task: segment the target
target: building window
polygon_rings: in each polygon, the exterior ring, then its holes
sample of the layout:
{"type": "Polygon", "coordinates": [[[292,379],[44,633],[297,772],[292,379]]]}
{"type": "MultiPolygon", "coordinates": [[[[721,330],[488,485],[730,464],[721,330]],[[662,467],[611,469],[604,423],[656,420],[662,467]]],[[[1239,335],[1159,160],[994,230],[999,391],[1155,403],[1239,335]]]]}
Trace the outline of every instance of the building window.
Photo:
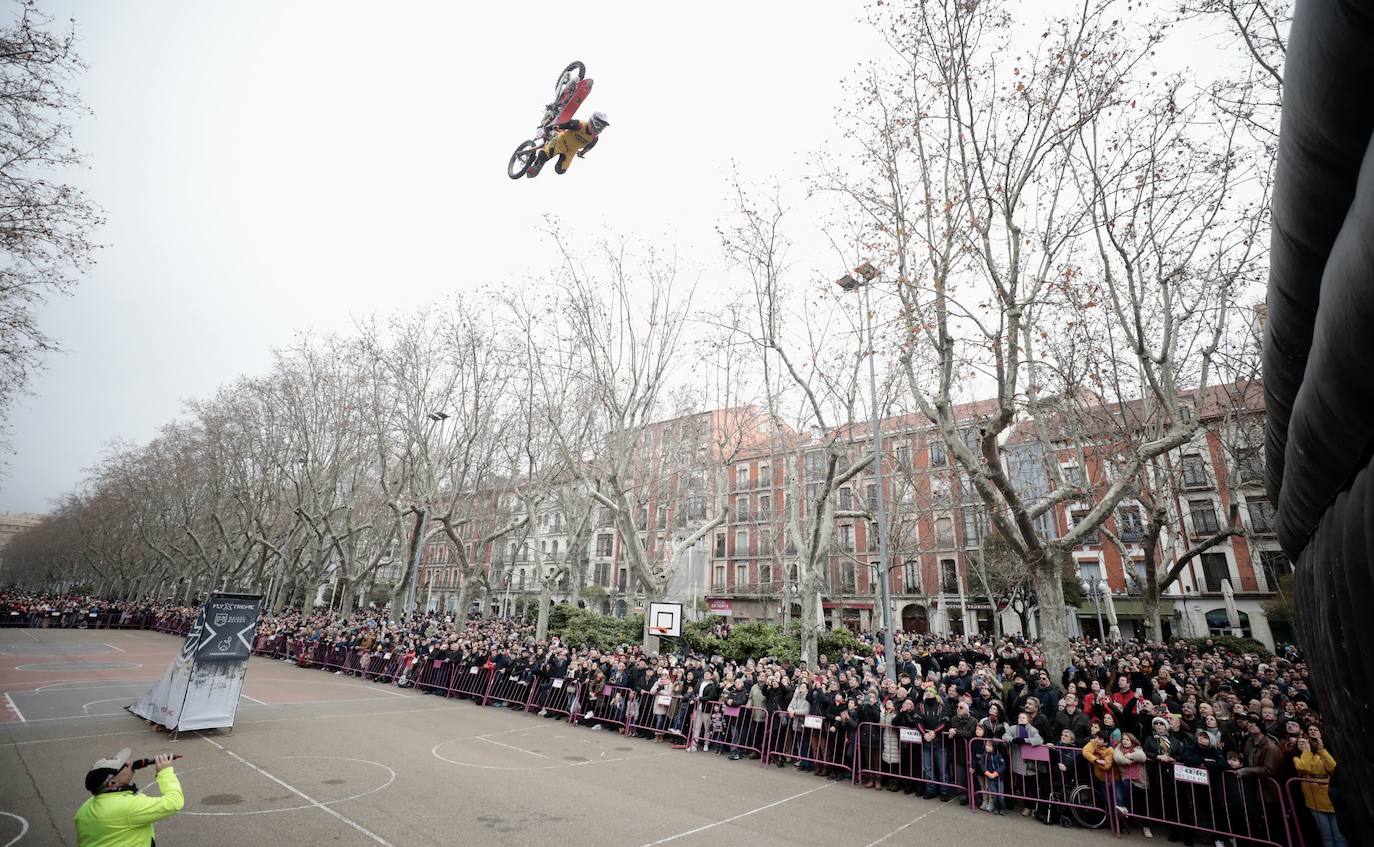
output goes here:
{"type": "Polygon", "coordinates": [[[749,469],[747,465],[738,465],[735,470],[735,486],[736,490],[743,490],[748,488],[749,480],[749,469]]]}
{"type": "Polygon", "coordinates": [[[854,527],[851,525],[842,525],[840,528],[840,541],[841,549],[846,552],[852,552],[854,549],[854,527]]]}
{"type": "Polygon", "coordinates": [[[1103,569],[1101,563],[1097,561],[1089,560],[1087,561],[1080,561],[1077,563],[1080,582],[1085,582],[1092,586],[1097,585],[1098,580],[1102,579],[1103,575],[1103,569]]]}
{"type": "Polygon", "coordinates": [[[761,494],[758,499],[759,509],[757,518],[761,521],[771,521],[773,518],[771,507],[772,503],[770,494],[761,494]]]}
{"type": "Polygon", "coordinates": [[[905,593],[920,593],[920,570],[919,561],[914,559],[909,559],[904,562],[903,569],[903,585],[905,593]]]}
{"type": "Polygon", "coordinates": [[[948,479],[940,477],[934,477],[930,479],[931,493],[931,503],[932,507],[947,506],[950,502],[950,484],[948,479]]]}
{"type": "Polygon", "coordinates": [[[691,496],[687,502],[687,519],[690,521],[704,521],[707,516],[707,501],[705,497],[699,496],[691,496]]]}
{"type": "Polygon", "coordinates": [[[614,521],[614,513],[612,509],[603,506],[599,511],[599,518],[598,527],[609,527],[613,525],[614,521]]]}
{"type": "Polygon", "coordinates": [[[877,497],[877,485],[870,483],[866,484],[865,493],[867,508],[871,511],[876,511],[878,502],[877,497]]]}
{"type": "Polygon", "coordinates": [[[1262,497],[1247,497],[1247,506],[1252,531],[1258,534],[1273,534],[1274,528],[1275,511],[1270,499],[1262,497]]]}
{"type": "Polygon", "coordinates": [[[748,496],[739,496],[735,498],[735,519],[736,523],[745,522],[749,520],[748,500],[748,496]]]}
{"type": "Polygon", "coordinates": [[[932,440],[928,445],[930,467],[944,467],[948,464],[945,444],[939,440],[932,440]]]}
{"type": "Polygon", "coordinates": [[[749,532],[745,529],[736,530],[735,539],[734,555],[736,558],[747,556],[749,551],[749,532]]]}
{"type": "Polygon", "coordinates": [[[1118,536],[1122,542],[1129,543],[1142,541],[1144,535],[1144,531],[1140,509],[1135,506],[1123,506],[1117,510],[1117,520],[1118,536]]]}
{"type": "Polygon", "coordinates": [[[1067,464],[1062,469],[1065,481],[1068,485],[1079,488],[1086,487],[1086,479],[1082,468],[1076,464],[1067,464]]]}
{"type": "Polygon", "coordinates": [[[965,548],[976,548],[980,547],[985,536],[987,527],[986,514],[982,508],[970,505],[963,507],[961,511],[963,520],[964,544],[965,548]]]}
{"type": "MultiPolygon", "coordinates": [[[[1087,519],[1090,513],[1088,509],[1075,509],[1070,512],[1071,523],[1075,527],[1087,519]]],[[[1080,543],[1084,545],[1095,545],[1099,543],[1099,538],[1096,529],[1087,534],[1080,543]]]]}
{"type": "Polygon", "coordinates": [[[1212,500],[1194,500],[1189,502],[1190,514],[1195,535],[1213,534],[1220,530],[1216,512],[1212,500]]]}
{"type": "Polygon", "coordinates": [[[947,517],[940,517],[935,522],[936,545],[943,548],[953,547],[955,543],[954,536],[953,521],[947,517]]]}
{"type": "Polygon", "coordinates": [[[760,562],[758,566],[759,572],[759,582],[760,586],[771,586],[772,582],[772,567],[770,563],[760,562]]]}
{"type": "Polygon", "coordinates": [[[618,572],[618,580],[617,584],[618,590],[622,593],[627,592],[628,578],[628,570],[622,567],[618,572]]]}
{"type": "Polygon", "coordinates": [[[941,579],[941,592],[948,594],[955,594],[959,593],[959,578],[957,566],[957,562],[952,559],[942,559],[940,563],[941,579]]]}
{"type": "Polygon", "coordinates": [[[768,463],[760,463],[758,466],[757,486],[761,488],[770,488],[772,483],[771,468],[768,463]]]}
{"type": "Polygon", "coordinates": [[[1227,558],[1224,553],[1205,553],[1201,555],[1203,572],[1206,590],[1215,593],[1222,591],[1222,581],[1231,579],[1227,558]]]}
{"type": "Polygon", "coordinates": [[[911,447],[908,445],[902,445],[895,448],[895,462],[898,467],[905,470],[909,469],[911,465],[911,447]]]}
{"type": "Polygon", "coordinates": [[[715,536],[715,542],[713,554],[715,558],[724,558],[726,555],[726,537],[724,533],[717,533],[715,536]]]}
{"type": "Polygon", "coordinates": [[[849,511],[853,509],[853,501],[851,488],[846,486],[839,489],[839,510],[849,511]]]}
{"type": "MultiPolygon", "coordinates": [[[[1209,632],[1212,636],[1231,635],[1231,629],[1226,609],[1222,608],[1212,610],[1206,613],[1206,620],[1209,632]]],[[[1248,613],[1237,611],[1237,618],[1240,628],[1242,637],[1251,638],[1252,634],[1248,613]]]]}
{"type": "Polygon", "coordinates": [[[842,562],[841,569],[841,573],[842,593],[851,594],[855,593],[857,589],[856,582],[856,574],[854,563],[850,561],[842,562]]]}
{"type": "Polygon", "coordinates": [[[749,567],[747,562],[741,562],[736,564],[735,575],[735,585],[736,589],[742,589],[749,585],[749,567]]]}
{"type": "Polygon", "coordinates": [[[767,556],[772,555],[774,550],[773,539],[765,530],[762,530],[758,540],[758,555],[763,556],[767,556]]]}
{"type": "Polygon", "coordinates": [[[868,522],[865,524],[866,536],[866,544],[867,550],[871,552],[879,550],[879,531],[877,522],[868,522]]]}
{"type": "Polygon", "coordinates": [[[719,564],[714,567],[713,586],[713,590],[720,591],[725,590],[726,586],[726,568],[724,564],[719,564]]]}
{"type": "Polygon", "coordinates": [[[609,577],[609,564],[605,562],[597,562],[595,570],[595,584],[604,587],[608,587],[609,577]]]}
{"type": "Polygon", "coordinates": [[[668,511],[666,505],[658,505],[656,512],[656,524],[658,529],[664,529],[667,527],[668,519],[668,511]]]}
{"type": "Polygon", "coordinates": [[[1205,463],[1201,455],[1187,455],[1182,458],[1182,481],[1185,488],[1205,488],[1210,486],[1210,481],[1205,463]]]}

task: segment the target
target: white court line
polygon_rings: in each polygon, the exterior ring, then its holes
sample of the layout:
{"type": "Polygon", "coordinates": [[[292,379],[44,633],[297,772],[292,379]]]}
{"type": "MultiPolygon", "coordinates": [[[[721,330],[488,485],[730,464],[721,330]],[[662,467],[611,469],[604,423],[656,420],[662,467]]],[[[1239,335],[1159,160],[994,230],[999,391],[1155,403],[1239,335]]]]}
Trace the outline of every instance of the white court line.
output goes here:
{"type": "Polygon", "coordinates": [[[925,812],[911,821],[892,831],[865,846],[866,847],[874,847],[886,841],[893,836],[904,831],[930,815],[940,810],[940,805],[925,812]]]}
{"type": "Polygon", "coordinates": [[[3,847],[10,847],[20,841],[27,833],[29,829],[29,822],[21,816],[13,813],[0,811],[0,815],[2,815],[13,818],[19,821],[21,825],[21,830],[15,837],[3,845],[3,847]]]}
{"type": "Polygon", "coordinates": [[[26,635],[35,642],[42,643],[40,639],[35,636],[26,629],[23,629],[24,634],[26,635]]]}
{"type": "Polygon", "coordinates": [[[727,818],[683,832],[661,839],[647,843],[642,847],[651,847],[673,841],[677,839],[708,830],[783,804],[834,786],[839,783],[831,782],[816,788],[811,789],[727,818]]]}
{"type": "Polygon", "coordinates": [[[377,843],[389,847],[395,847],[384,839],[342,814],[327,805],[321,803],[308,795],[204,735],[198,732],[198,736],[238,761],[254,770],[300,797],[312,806],[316,807],[345,823],[360,833],[369,837],[377,843]]]}
{"type": "Polygon", "coordinates": [[[273,705],[257,699],[245,694],[240,693],[240,697],[253,703],[260,705],[273,705]]]}
{"type": "MultiPolygon", "coordinates": [[[[250,725],[302,720],[320,720],[355,717],[369,718],[379,716],[402,715],[443,710],[447,707],[432,707],[424,709],[413,709],[376,712],[357,712],[326,715],[305,715],[249,721],[242,721],[237,725],[250,725]]],[[[15,746],[83,740],[98,738],[144,734],[148,730],[141,728],[125,731],[71,736],[67,735],[51,738],[23,740],[11,740],[0,741],[0,746],[6,745],[15,746]]],[[[90,717],[101,717],[106,715],[94,715],[90,717]]]]}
{"type": "Polygon", "coordinates": [[[89,678],[55,681],[29,689],[9,689],[15,693],[25,693],[46,691],[60,686],[74,684],[99,683],[90,687],[102,687],[127,683],[144,682],[154,681],[159,678],[152,677],[142,678],[108,679],[89,678]]]}
{"type": "MultiPolygon", "coordinates": [[[[32,719],[24,721],[29,724],[36,724],[61,721],[82,720],[90,720],[119,716],[125,710],[121,709],[115,712],[77,715],[32,719]]],[[[280,708],[284,706],[315,705],[327,705],[366,702],[389,702],[379,698],[360,698],[356,699],[304,701],[290,703],[268,704],[260,704],[274,708],[280,708]]],[[[130,698],[109,698],[109,701],[129,699],[130,698]]],[[[108,702],[106,701],[92,701],[96,702],[108,702]]]]}
{"type": "Polygon", "coordinates": [[[108,698],[90,702],[82,705],[83,713],[89,706],[107,702],[121,701],[128,702],[130,698],[126,697],[118,697],[114,698],[108,698]]]}
{"type": "Polygon", "coordinates": [[[112,649],[117,651],[121,653],[125,653],[128,652],[119,647],[115,645],[107,643],[103,643],[103,646],[109,647],[112,649]]]}
{"type": "Polygon", "coordinates": [[[19,718],[20,722],[27,723],[27,721],[17,706],[12,699],[9,693],[5,693],[5,700],[9,707],[19,718]]]}
{"type": "Polygon", "coordinates": [[[541,753],[507,744],[483,737],[478,737],[477,740],[494,745],[539,757],[539,758],[549,760],[550,757],[541,753]]]}

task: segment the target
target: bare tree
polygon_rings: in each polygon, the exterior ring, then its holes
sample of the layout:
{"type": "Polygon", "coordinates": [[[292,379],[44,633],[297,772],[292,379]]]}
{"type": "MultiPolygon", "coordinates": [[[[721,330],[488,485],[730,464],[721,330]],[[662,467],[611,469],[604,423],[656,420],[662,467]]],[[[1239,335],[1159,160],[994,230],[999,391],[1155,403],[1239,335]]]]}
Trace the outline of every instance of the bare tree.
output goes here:
{"type": "Polygon", "coordinates": [[[42,356],[58,347],[39,325],[39,311],[49,295],[70,293],[91,263],[93,229],[100,223],[98,210],[77,187],[64,181],[64,172],[81,167],[85,158],[72,143],[70,122],[86,111],[74,89],[74,81],[86,68],[75,48],[75,34],[55,32],[34,0],[16,4],[17,18],[0,28],[0,178],[0,242],[7,260],[0,269],[0,422],[4,421],[16,396],[24,391],[42,356]]]}
{"type": "MultiPolygon", "coordinates": [[[[797,584],[802,604],[801,660],[814,662],[820,630],[824,627],[822,592],[833,548],[838,492],[874,461],[871,451],[855,445],[854,423],[863,357],[853,322],[845,324],[844,312],[834,300],[824,299],[816,306],[808,296],[792,297],[785,287],[789,242],[783,228],[788,212],[778,197],[753,198],[736,182],[736,212],[729,226],[721,232],[726,256],[753,279],[755,326],[736,325],[737,334],[754,346],[762,361],[769,420],[775,427],[793,413],[793,429],[800,434],[790,445],[783,489],[789,494],[785,518],[787,535],[798,556],[797,584]],[[787,395],[800,397],[792,411],[787,395]],[[787,327],[800,327],[794,334],[787,327]]],[[[870,517],[854,510],[839,516],[853,519],[870,517]]]]}
{"type": "Polygon", "coordinates": [[[1236,187],[1245,177],[1233,155],[1234,120],[1218,135],[1191,131],[1186,120],[1196,114],[1197,86],[1158,87],[1147,64],[1164,31],[1158,22],[1139,23],[1117,2],[1084,2],[1074,13],[1042,22],[1018,18],[1009,4],[947,1],[885,5],[877,22],[895,55],[895,67],[875,66],[860,84],[852,137],[862,147],[860,180],[835,170],[824,181],[868,219],[868,236],[857,249],[892,269],[903,308],[907,386],[918,409],[935,425],[1002,539],[1029,565],[1047,657],[1056,667],[1068,663],[1067,614],[1062,582],[1071,550],[1105,521],[1151,459],[1182,445],[1197,426],[1178,414],[1178,393],[1210,378],[1210,356],[1225,320],[1228,290],[1249,270],[1239,224],[1246,204],[1236,187]],[[1160,424],[1100,492],[1065,477],[1048,421],[1065,404],[1097,404],[1074,361],[1087,344],[1107,359],[1114,349],[1127,351],[1133,375],[1116,381],[1150,397],[1160,424]],[[990,382],[997,402],[971,439],[954,413],[962,385],[990,382]],[[1006,447],[1012,437],[1037,444],[1047,486],[1036,493],[1008,465],[1006,447]],[[1038,519],[1071,500],[1083,507],[1077,523],[1066,528],[1038,519]],[[1097,321],[1093,334],[1076,324],[1085,311],[1097,321]]]}

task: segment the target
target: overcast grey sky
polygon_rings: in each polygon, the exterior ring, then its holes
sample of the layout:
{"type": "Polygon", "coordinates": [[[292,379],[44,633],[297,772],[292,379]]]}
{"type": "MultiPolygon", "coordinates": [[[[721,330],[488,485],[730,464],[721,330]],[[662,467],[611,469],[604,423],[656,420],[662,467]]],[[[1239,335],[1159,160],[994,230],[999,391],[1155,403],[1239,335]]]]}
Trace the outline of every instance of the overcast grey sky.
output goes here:
{"type": "Polygon", "coordinates": [[[147,440],[191,397],[204,397],[239,374],[265,371],[271,349],[301,329],[347,330],[354,315],[397,308],[543,271],[555,261],[539,231],[545,215],[584,234],[606,231],[667,240],[710,278],[720,256],[714,226],[728,209],[727,180],[732,160],[745,175],[801,182],[810,159],[830,137],[844,75],[878,47],[856,0],[804,4],[697,2],[681,13],[659,4],[519,4],[411,3],[392,5],[356,2],[91,2],[43,2],[60,19],[74,16],[89,71],[78,85],[94,116],[78,125],[77,142],[90,155],[90,170],[75,177],[107,213],[98,265],[73,296],[50,304],[43,325],[64,344],[10,422],[16,451],[0,494],[0,511],[45,511],[51,498],[71,489],[111,439],[147,440]],[[511,150],[532,131],[561,67],[574,58],[586,62],[596,85],[584,111],[605,110],[614,124],[596,151],[565,174],[512,183],[503,172],[511,150]]]}

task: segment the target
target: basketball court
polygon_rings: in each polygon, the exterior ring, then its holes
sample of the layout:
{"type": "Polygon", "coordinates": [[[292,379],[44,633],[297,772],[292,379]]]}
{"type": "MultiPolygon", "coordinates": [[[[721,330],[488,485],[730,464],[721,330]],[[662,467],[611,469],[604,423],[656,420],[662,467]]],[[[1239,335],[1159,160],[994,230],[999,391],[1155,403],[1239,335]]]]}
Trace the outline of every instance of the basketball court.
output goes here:
{"type": "MultiPolygon", "coordinates": [[[[184,811],[158,826],[158,843],[167,846],[223,844],[226,824],[232,824],[234,840],[260,844],[441,845],[473,841],[502,845],[713,845],[867,847],[934,839],[960,843],[1031,839],[1049,847],[1102,844],[1111,836],[974,813],[963,807],[851,787],[783,769],[701,753],[689,754],[653,742],[455,699],[445,699],[262,658],[251,658],[234,731],[185,732],[175,741],[122,709],[145,691],[177,653],[182,639],[150,632],[0,629],[0,788],[0,846],[75,844],[71,816],[86,796],[80,781],[92,761],[128,745],[138,757],[169,749],[186,757],[176,764],[187,800],[184,811]]],[[[153,783],[151,768],[136,774],[139,785],[153,783]]]]}

